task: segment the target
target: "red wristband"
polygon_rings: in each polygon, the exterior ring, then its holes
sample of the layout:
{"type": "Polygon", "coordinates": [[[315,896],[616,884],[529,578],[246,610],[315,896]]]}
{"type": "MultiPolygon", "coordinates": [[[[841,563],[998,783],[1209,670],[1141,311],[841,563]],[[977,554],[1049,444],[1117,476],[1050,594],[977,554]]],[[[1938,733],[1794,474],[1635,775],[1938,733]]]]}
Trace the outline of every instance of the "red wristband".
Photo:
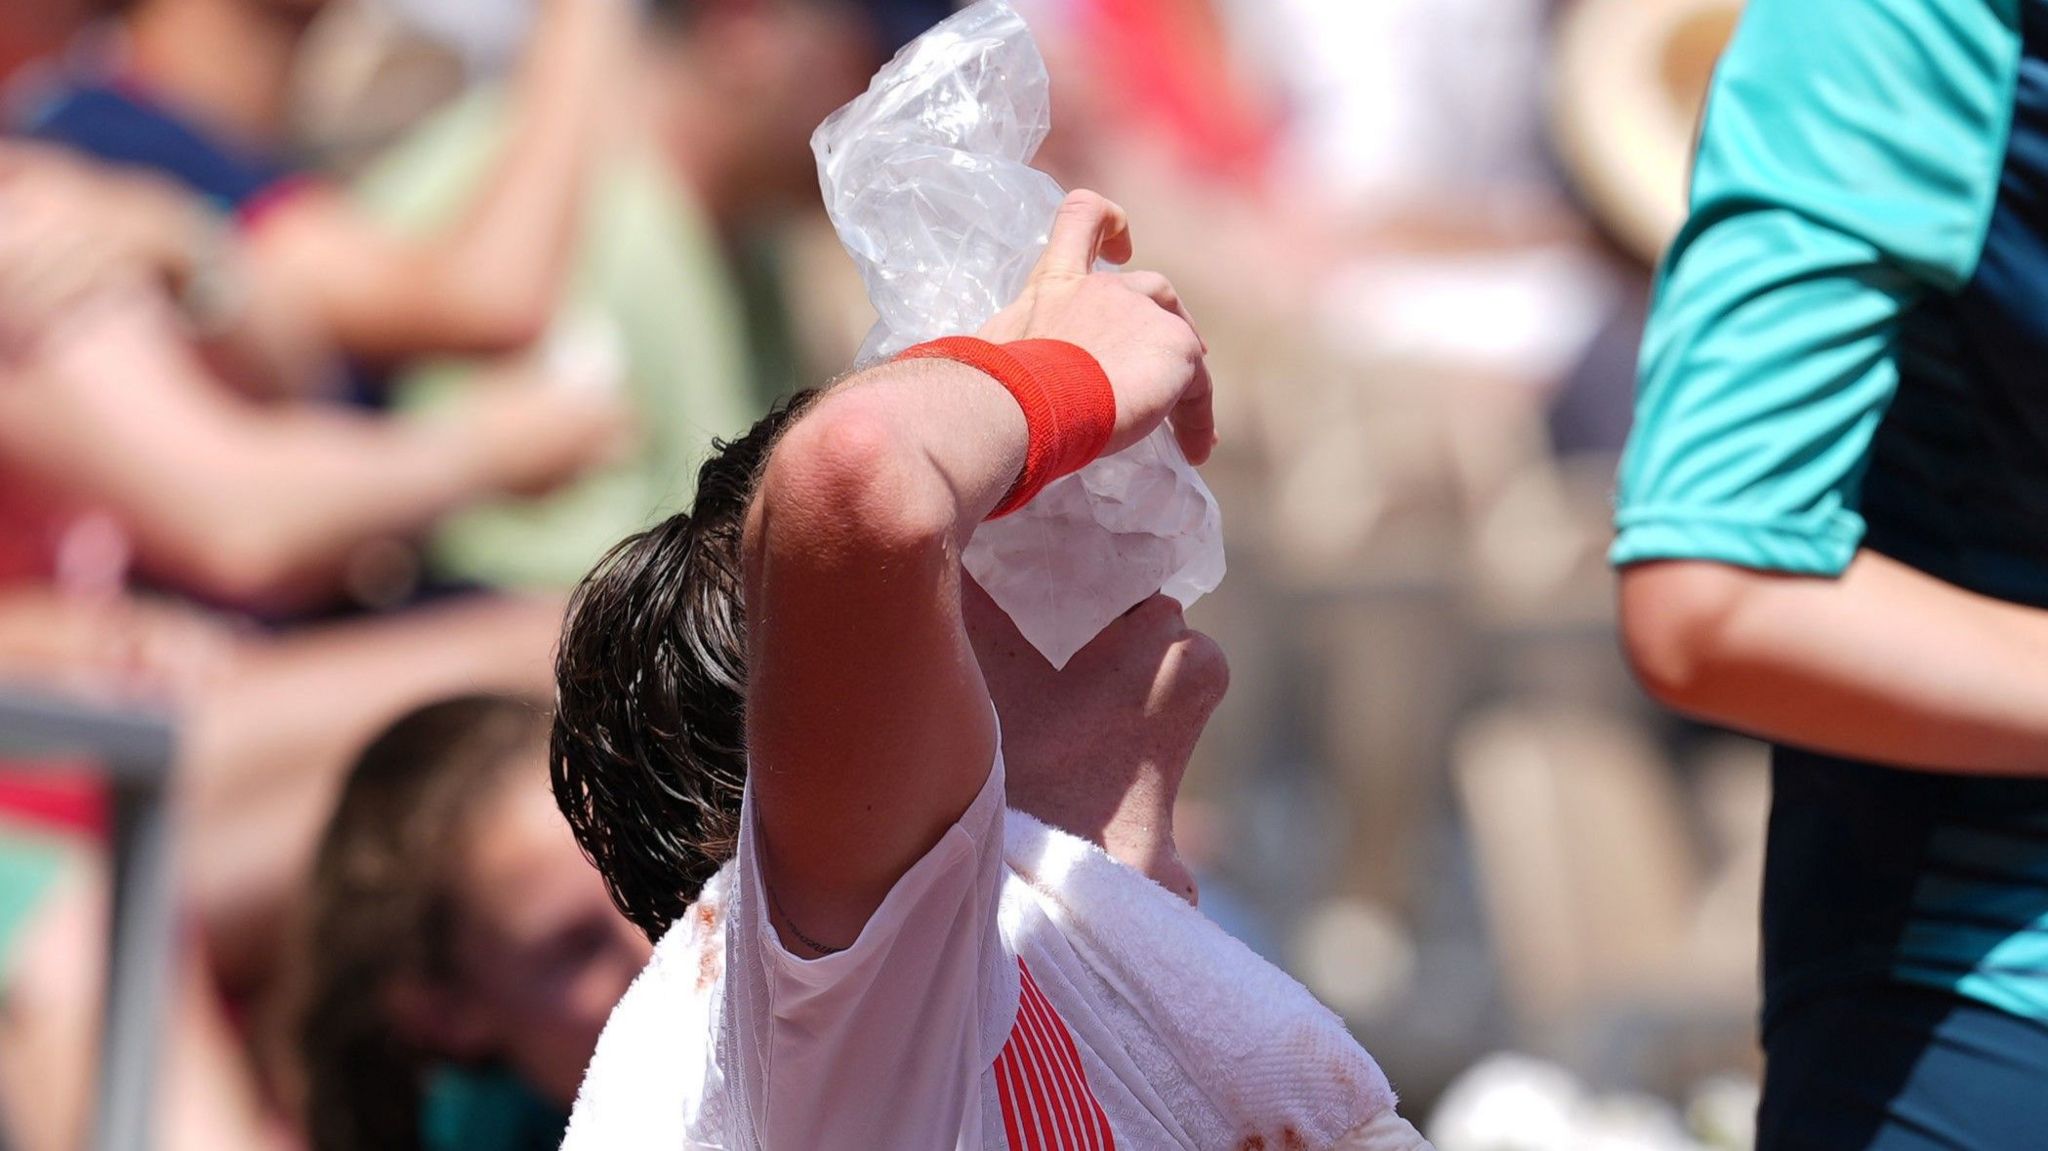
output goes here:
{"type": "Polygon", "coordinates": [[[1012,394],[1024,412],[1028,434],[1027,458],[1021,475],[989,519],[1001,518],[1025,506],[1051,483],[1093,462],[1109,444],[1116,420],[1116,401],[1109,379],[1097,361],[1086,350],[1065,341],[1038,339],[996,344],[973,337],[946,337],[906,349],[897,359],[934,358],[952,360],[987,374],[1012,394]]]}

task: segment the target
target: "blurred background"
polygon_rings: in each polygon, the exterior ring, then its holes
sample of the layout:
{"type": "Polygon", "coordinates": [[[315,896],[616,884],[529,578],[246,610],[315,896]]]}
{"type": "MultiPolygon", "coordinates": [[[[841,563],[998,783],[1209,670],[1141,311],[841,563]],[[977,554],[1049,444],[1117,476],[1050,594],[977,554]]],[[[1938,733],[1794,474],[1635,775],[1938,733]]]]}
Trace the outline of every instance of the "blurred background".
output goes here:
{"type": "MultiPolygon", "coordinates": [[[[0,1060],[0,1147],[302,1147],[338,1098],[381,1113],[335,1145],[551,1147],[598,1025],[645,956],[553,814],[532,713],[474,697],[548,698],[550,648],[566,592],[612,542],[687,503],[696,461],[784,394],[843,372],[874,316],[820,208],[807,136],[893,52],[952,9],[933,0],[0,0],[0,1060]],[[379,757],[409,763],[404,784],[373,777],[379,757]]],[[[1604,548],[1653,261],[1680,220],[1694,116],[1740,0],[1018,0],[1051,65],[1055,124],[1040,165],[1129,208],[1141,263],[1171,275],[1212,346],[1224,443],[1206,473],[1224,508],[1231,574],[1191,615],[1232,653],[1233,688],[1192,769],[1178,823],[1212,917],[1305,982],[1350,1022],[1441,1151],[1745,1149],[1755,1100],[1756,906],[1768,785],[1761,748],[1663,716],[1634,689],[1617,650],[1604,548]]]]}

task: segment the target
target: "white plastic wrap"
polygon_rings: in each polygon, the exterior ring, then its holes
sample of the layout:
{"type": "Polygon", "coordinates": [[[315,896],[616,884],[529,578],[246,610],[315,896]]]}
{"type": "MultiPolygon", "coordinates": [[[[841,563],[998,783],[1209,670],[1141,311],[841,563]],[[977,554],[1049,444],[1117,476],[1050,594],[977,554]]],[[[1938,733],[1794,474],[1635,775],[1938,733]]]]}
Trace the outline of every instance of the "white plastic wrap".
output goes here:
{"type": "MultiPolygon", "coordinates": [[[[1023,19],[1002,0],[979,0],[912,43],[878,73],[867,92],[827,118],[812,139],[828,214],[860,270],[880,319],[859,355],[865,363],[941,335],[973,333],[1023,289],[1064,193],[1050,177],[1028,165],[1050,126],[1048,72],[1023,19]]],[[[979,528],[964,558],[966,568],[1056,668],[1134,605],[1160,591],[1188,605],[1219,585],[1225,570],[1220,511],[1213,496],[1163,427],[1145,441],[1051,485],[1025,509],[979,528]]]]}

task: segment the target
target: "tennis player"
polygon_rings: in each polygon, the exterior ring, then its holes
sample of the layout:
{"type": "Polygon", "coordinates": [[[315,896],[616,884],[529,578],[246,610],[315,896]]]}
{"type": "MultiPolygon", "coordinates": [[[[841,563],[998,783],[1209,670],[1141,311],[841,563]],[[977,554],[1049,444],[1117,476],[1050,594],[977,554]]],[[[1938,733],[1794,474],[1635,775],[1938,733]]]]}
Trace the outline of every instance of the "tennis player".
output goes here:
{"type": "Polygon", "coordinates": [[[627,913],[660,942],[654,959],[615,1012],[579,1095],[568,1148],[695,1147],[786,1149],[1421,1148],[1378,1067],[1325,1007],[1203,918],[1171,845],[1171,805],[1189,753],[1228,682],[1223,654],[1163,596],[1139,604],[1055,672],[962,573],[959,553],[981,521],[1021,506],[1048,483],[1169,423],[1189,458],[1204,461],[1215,443],[1204,345],[1163,277],[1090,271],[1099,256],[1121,264],[1131,253],[1122,211],[1083,192],[1063,206],[1031,285],[977,337],[940,340],[781,409],[704,467],[694,509],[622,545],[580,589],[562,644],[554,751],[557,797],[627,913]]]}

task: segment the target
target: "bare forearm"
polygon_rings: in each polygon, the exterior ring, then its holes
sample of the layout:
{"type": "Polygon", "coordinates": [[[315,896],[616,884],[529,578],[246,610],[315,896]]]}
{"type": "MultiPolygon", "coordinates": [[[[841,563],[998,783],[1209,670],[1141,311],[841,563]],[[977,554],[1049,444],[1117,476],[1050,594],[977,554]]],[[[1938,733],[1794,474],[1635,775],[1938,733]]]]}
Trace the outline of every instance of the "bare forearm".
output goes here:
{"type": "Polygon", "coordinates": [[[550,0],[535,31],[516,93],[512,120],[501,153],[458,228],[440,245],[449,289],[457,298],[492,302],[487,310],[513,317],[512,324],[545,322],[565,274],[580,216],[578,211],[606,113],[617,108],[629,7],[620,0],[550,0]]]}
{"type": "Polygon", "coordinates": [[[1623,620],[1636,669],[1656,696],[1682,711],[1768,738],[1858,759],[1925,770],[2012,775],[2048,775],[2048,613],[1984,597],[1948,585],[1875,553],[1863,552],[1839,580],[1775,576],[1704,564],[1643,565],[1623,574],[1623,620]]]}
{"type": "MultiPolygon", "coordinates": [[[[974,370],[945,362],[922,361],[884,366],[842,384],[788,431],[767,462],[746,532],[747,603],[762,610],[751,629],[763,698],[781,694],[805,700],[873,694],[876,707],[856,710],[879,718],[845,737],[883,759],[931,726],[926,717],[890,698],[900,684],[954,662],[972,667],[959,606],[959,555],[974,527],[1001,500],[1025,458],[1025,425],[1017,404],[1000,386],[974,370]]],[[[804,755],[811,735],[795,724],[761,727],[756,735],[773,757],[804,755]],[[788,750],[774,746],[784,734],[794,739],[788,750]]]]}
{"type": "Polygon", "coordinates": [[[746,594],[750,642],[749,745],[772,882],[781,882],[783,905],[838,937],[853,937],[897,877],[956,821],[983,782],[995,749],[995,728],[960,613],[958,552],[973,525],[1000,501],[1024,459],[1024,421],[1014,399],[980,373],[948,363],[917,362],[880,367],[840,386],[789,430],[770,458],[746,530],[746,594]],[[847,811],[891,811],[890,820],[847,820],[847,811]]]}
{"type": "Polygon", "coordinates": [[[224,396],[152,321],[138,319],[100,325],[86,338],[64,340],[47,349],[44,368],[54,379],[41,424],[19,450],[49,454],[48,466],[64,469],[94,499],[118,510],[150,559],[231,598],[262,597],[280,583],[319,572],[367,539],[411,532],[487,487],[485,468],[459,425],[412,426],[317,408],[252,408],[224,396]]]}
{"type": "Polygon", "coordinates": [[[744,597],[748,638],[747,735],[765,881],[778,893],[786,943],[799,921],[826,931],[826,940],[853,939],[889,888],[953,826],[987,782],[998,747],[989,691],[964,623],[960,554],[975,529],[1022,481],[1025,500],[1040,482],[1142,438],[1169,421],[1192,461],[1203,460],[1215,440],[1203,346],[1164,277],[1089,273],[1099,260],[1129,258],[1129,236],[1121,208],[1089,192],[1065,200],[1025,291],[982,329],[980,339],[998,344],[1056,341],[1030,349],[1031,362],[970,343],[926,350],[964,361],[912,360],[875,369],[837,388],[787,431],[766,465],[744,529],[744,597]],[[966,366],[984,362],[1005,381],[966,366]],[[1030,363],[1053,367],[1042,379],[1030,363]]]}
{"type": "Polygon", "coordinates": [[[581,216],[579,209],[608,112],[613,109],[631,13],[628,0],[547,0],[517,89],[503,145],[456,224],[426,236],[400,236],[365,218],[338,196],[312,189],[277,207],[249,238],[249,271],[257,293],[301,308],[335,346],[371,360],[390,361],[429,355],[475,355],[524,349],[544,333],[562,287],[581,216]]]}
{"type": "Polygon", "coordinates": [[[450,425],[417,425],[394,420],[367,419],[337,411],[309,408],[299,411],[263,414],[245,442],[249,448],[211,478],[224,497],[253,482],[267,488],[255,498],[243,497],[253,519],[267,526],[280,565],[318,567],[344,556],[367,539],[414,533],[448,511],[490,490],[486,475],[460,428],[450,425]]]}
{"type": "Polygon", "coordinates": [[[218,460],[203,473],[165,489],[141,541],[147,554],[161,556],[173,570],[230,599],[262,601],[307,585],[326,585],[364,542],[413,534],[475,494],[479,487],[450,438],[431,431],[375,427],[341,417],[282,418],[263,433],[273,439],[273,447],[218,460]]]}

